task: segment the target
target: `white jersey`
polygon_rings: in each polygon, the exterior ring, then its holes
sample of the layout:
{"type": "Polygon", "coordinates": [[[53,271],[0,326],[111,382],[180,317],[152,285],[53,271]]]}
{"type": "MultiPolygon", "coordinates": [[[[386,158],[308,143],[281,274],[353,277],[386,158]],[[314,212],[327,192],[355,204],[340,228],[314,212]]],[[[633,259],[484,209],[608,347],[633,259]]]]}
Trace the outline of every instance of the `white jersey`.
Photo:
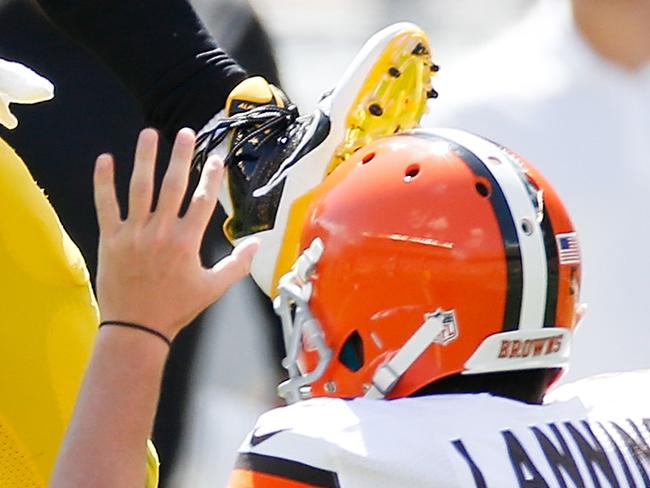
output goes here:
{"type": "Polygon", "coordinates": [[[650,487],[650,370],[592,378],[560,388],[546,405],[531,405],[486,394],[437,395],[388,401],[361,399],[314,399],[271,411],[261,416],[255,428],[242,445],[230,486],[242,488],[249,486],[332,487],[444,487],[650,487]]]}

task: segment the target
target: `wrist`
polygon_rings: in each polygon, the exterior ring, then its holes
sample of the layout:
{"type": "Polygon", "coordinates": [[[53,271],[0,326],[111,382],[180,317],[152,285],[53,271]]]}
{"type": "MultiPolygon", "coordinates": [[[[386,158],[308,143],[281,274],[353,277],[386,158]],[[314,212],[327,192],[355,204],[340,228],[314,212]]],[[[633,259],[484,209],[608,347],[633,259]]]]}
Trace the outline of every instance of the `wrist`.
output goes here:
{"type": "Polygon", "coordinates": [[[167,335],[160,331],[152,327],[139,323],[127,321],[119,320],[104,320],[99,324],[99,328],[104,326],[113,327],[123,327],[151,335],[158,338],[170,348],[172,341],[167,335]]]}
{"type": "Polygon", "coordinates": [[[99,328],[97,336],[97,347],[107,351],[119,361],[115,363],[123,361],[130,362],[132,358],[138,363],[138,367],[144,367],[149,364],[155,368],[160,364],[164,364],[171,348],[160,338],[144,331],[127,327],[113,326],[105,326],[99,328]]]}
{"type": "MultiPolygon", "coordinates": [[[[165,337],[164,342],[171,343],[186,323],[179,320],[174,320],[173,313],[165,309],[164,303],[158,303],[142,304],[143,298],[130,300],[127,298],[108,300],[100,294],[99,298],[100,328],[115,328],[121,326],[101,326],[106,322],[122,322],[130,324],[136,324],[150,330],[155,331],[165,337]]],[[[133,330],[134,333],[147,333],[133,330]]]]}

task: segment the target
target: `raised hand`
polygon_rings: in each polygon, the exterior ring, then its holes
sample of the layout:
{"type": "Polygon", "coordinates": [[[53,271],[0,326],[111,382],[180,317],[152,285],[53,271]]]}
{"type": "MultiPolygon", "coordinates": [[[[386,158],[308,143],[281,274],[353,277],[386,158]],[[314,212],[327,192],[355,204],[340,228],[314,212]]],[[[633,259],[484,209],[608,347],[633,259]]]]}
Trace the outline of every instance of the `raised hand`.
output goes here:
{"type": "Polygon", "coordinates": [[[180,207],[187,189],[189,170],[195,143],[195,134],[189,129],[183,129],[177,135],[157,203],[153,211],[154,170],[158,141],[157,131],[145,128],[140,134],[136,149],[133,172],[130,184],[128,217],[122,221],[114,185],[114,167],[112,155],[104,154],[98,157],[95,170],[95,201],[100,229],[97,293],[102,320],[131,322],[156,330],[170,340],[200,312],[220,297],[229,287],[248,273],[252,258],[258,246],[257,240],[247,240],[238,245],[231,254],[209,269],[203,268],[199,256],[199,250],[205,229],[214,210],[223,169],[223,163],[215,157],[207,161],[186,213],[179,218],[180,207]]]}

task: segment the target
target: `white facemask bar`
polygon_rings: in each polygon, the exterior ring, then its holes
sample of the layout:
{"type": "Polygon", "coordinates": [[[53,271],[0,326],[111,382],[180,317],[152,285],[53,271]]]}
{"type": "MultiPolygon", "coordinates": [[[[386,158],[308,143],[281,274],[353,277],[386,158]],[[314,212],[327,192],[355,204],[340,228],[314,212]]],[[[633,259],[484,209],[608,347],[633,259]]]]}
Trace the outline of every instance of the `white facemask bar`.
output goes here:
{"type": "Polygon", "coordinates": [[[289,372],[289,379],[280,384],[277,389],[279,396],[290,404],[311,397],[309,385],[321,377],[332,359],[332,351],[325,343],[323,331],[319,323],[312,314],[308,305],[312,291],[312,286],[309,280],[324,250],[324,244],[320,238],[315,238],[309,248],[302,253],[290,271],[281,278],[278,287],[279,294],[274,301],[274,310],[281,320],[285,345],[287,354],[281,365],[289,372]],[[314,370],[303,374],[300,370],[298,359],[304,343],[307,348],[316,350],[318,357],[318,361],[314,370]]]}

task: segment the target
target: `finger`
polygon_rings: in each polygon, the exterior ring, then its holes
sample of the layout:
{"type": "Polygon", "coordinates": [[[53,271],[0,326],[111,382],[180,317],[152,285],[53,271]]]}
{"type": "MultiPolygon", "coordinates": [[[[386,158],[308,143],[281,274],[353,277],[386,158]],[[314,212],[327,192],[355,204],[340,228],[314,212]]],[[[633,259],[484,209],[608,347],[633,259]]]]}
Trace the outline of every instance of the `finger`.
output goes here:
{"type": "Polygon", "coordinates": [[[94,193],[95,205],[101,234],[109,234],[114,232],[121,221],[119,205],[115,192],[114,177],[114,170],[113,157],[109,154],[101,154],[96,161],[94,175],[94,193]]]}
{"type": "Polygon", "coordinates": [[[209,288],[212,293],[211,300],[213,301],[219,298],[230,287],[249,273],[253,258],[259,247],[259,240],[256,238],[248,238],[237,245],[230,255],[226,257],[214,265],[209,271],[209,288]]]}
{"type": "Polygon", "coordinates": [[[168,168],[163,181],[156,211],[156,218],[163,219],[171,219],[177,217],[187,188],[189,173],[195,142],[195,134],[190,128],[185,128],[180,130],[176,137],[172,151],[168,168]]]}
{"type": "Polygon", "coordinates": [[[134,159],[134,167],[130,182],[129,195],[129,203],[128,220],[135,223],[142,222],[147,218],[150,212],[153,190],[153,181],[158,142],[158,133],[154,129],[148,128],[141,131],[137,142],[134,159]]]}
{"type": "Polygon", "coordinates": [[[196,234],[199,242],[202,238],[203,234],[214,211],[218,197],[220,185],[223,173],[223,162],[217,157],[212,156],[208,160],[203,169],[199,183],[192,197],[190,205],[184,218],[189,228],[190,232],[196,234]]]}

